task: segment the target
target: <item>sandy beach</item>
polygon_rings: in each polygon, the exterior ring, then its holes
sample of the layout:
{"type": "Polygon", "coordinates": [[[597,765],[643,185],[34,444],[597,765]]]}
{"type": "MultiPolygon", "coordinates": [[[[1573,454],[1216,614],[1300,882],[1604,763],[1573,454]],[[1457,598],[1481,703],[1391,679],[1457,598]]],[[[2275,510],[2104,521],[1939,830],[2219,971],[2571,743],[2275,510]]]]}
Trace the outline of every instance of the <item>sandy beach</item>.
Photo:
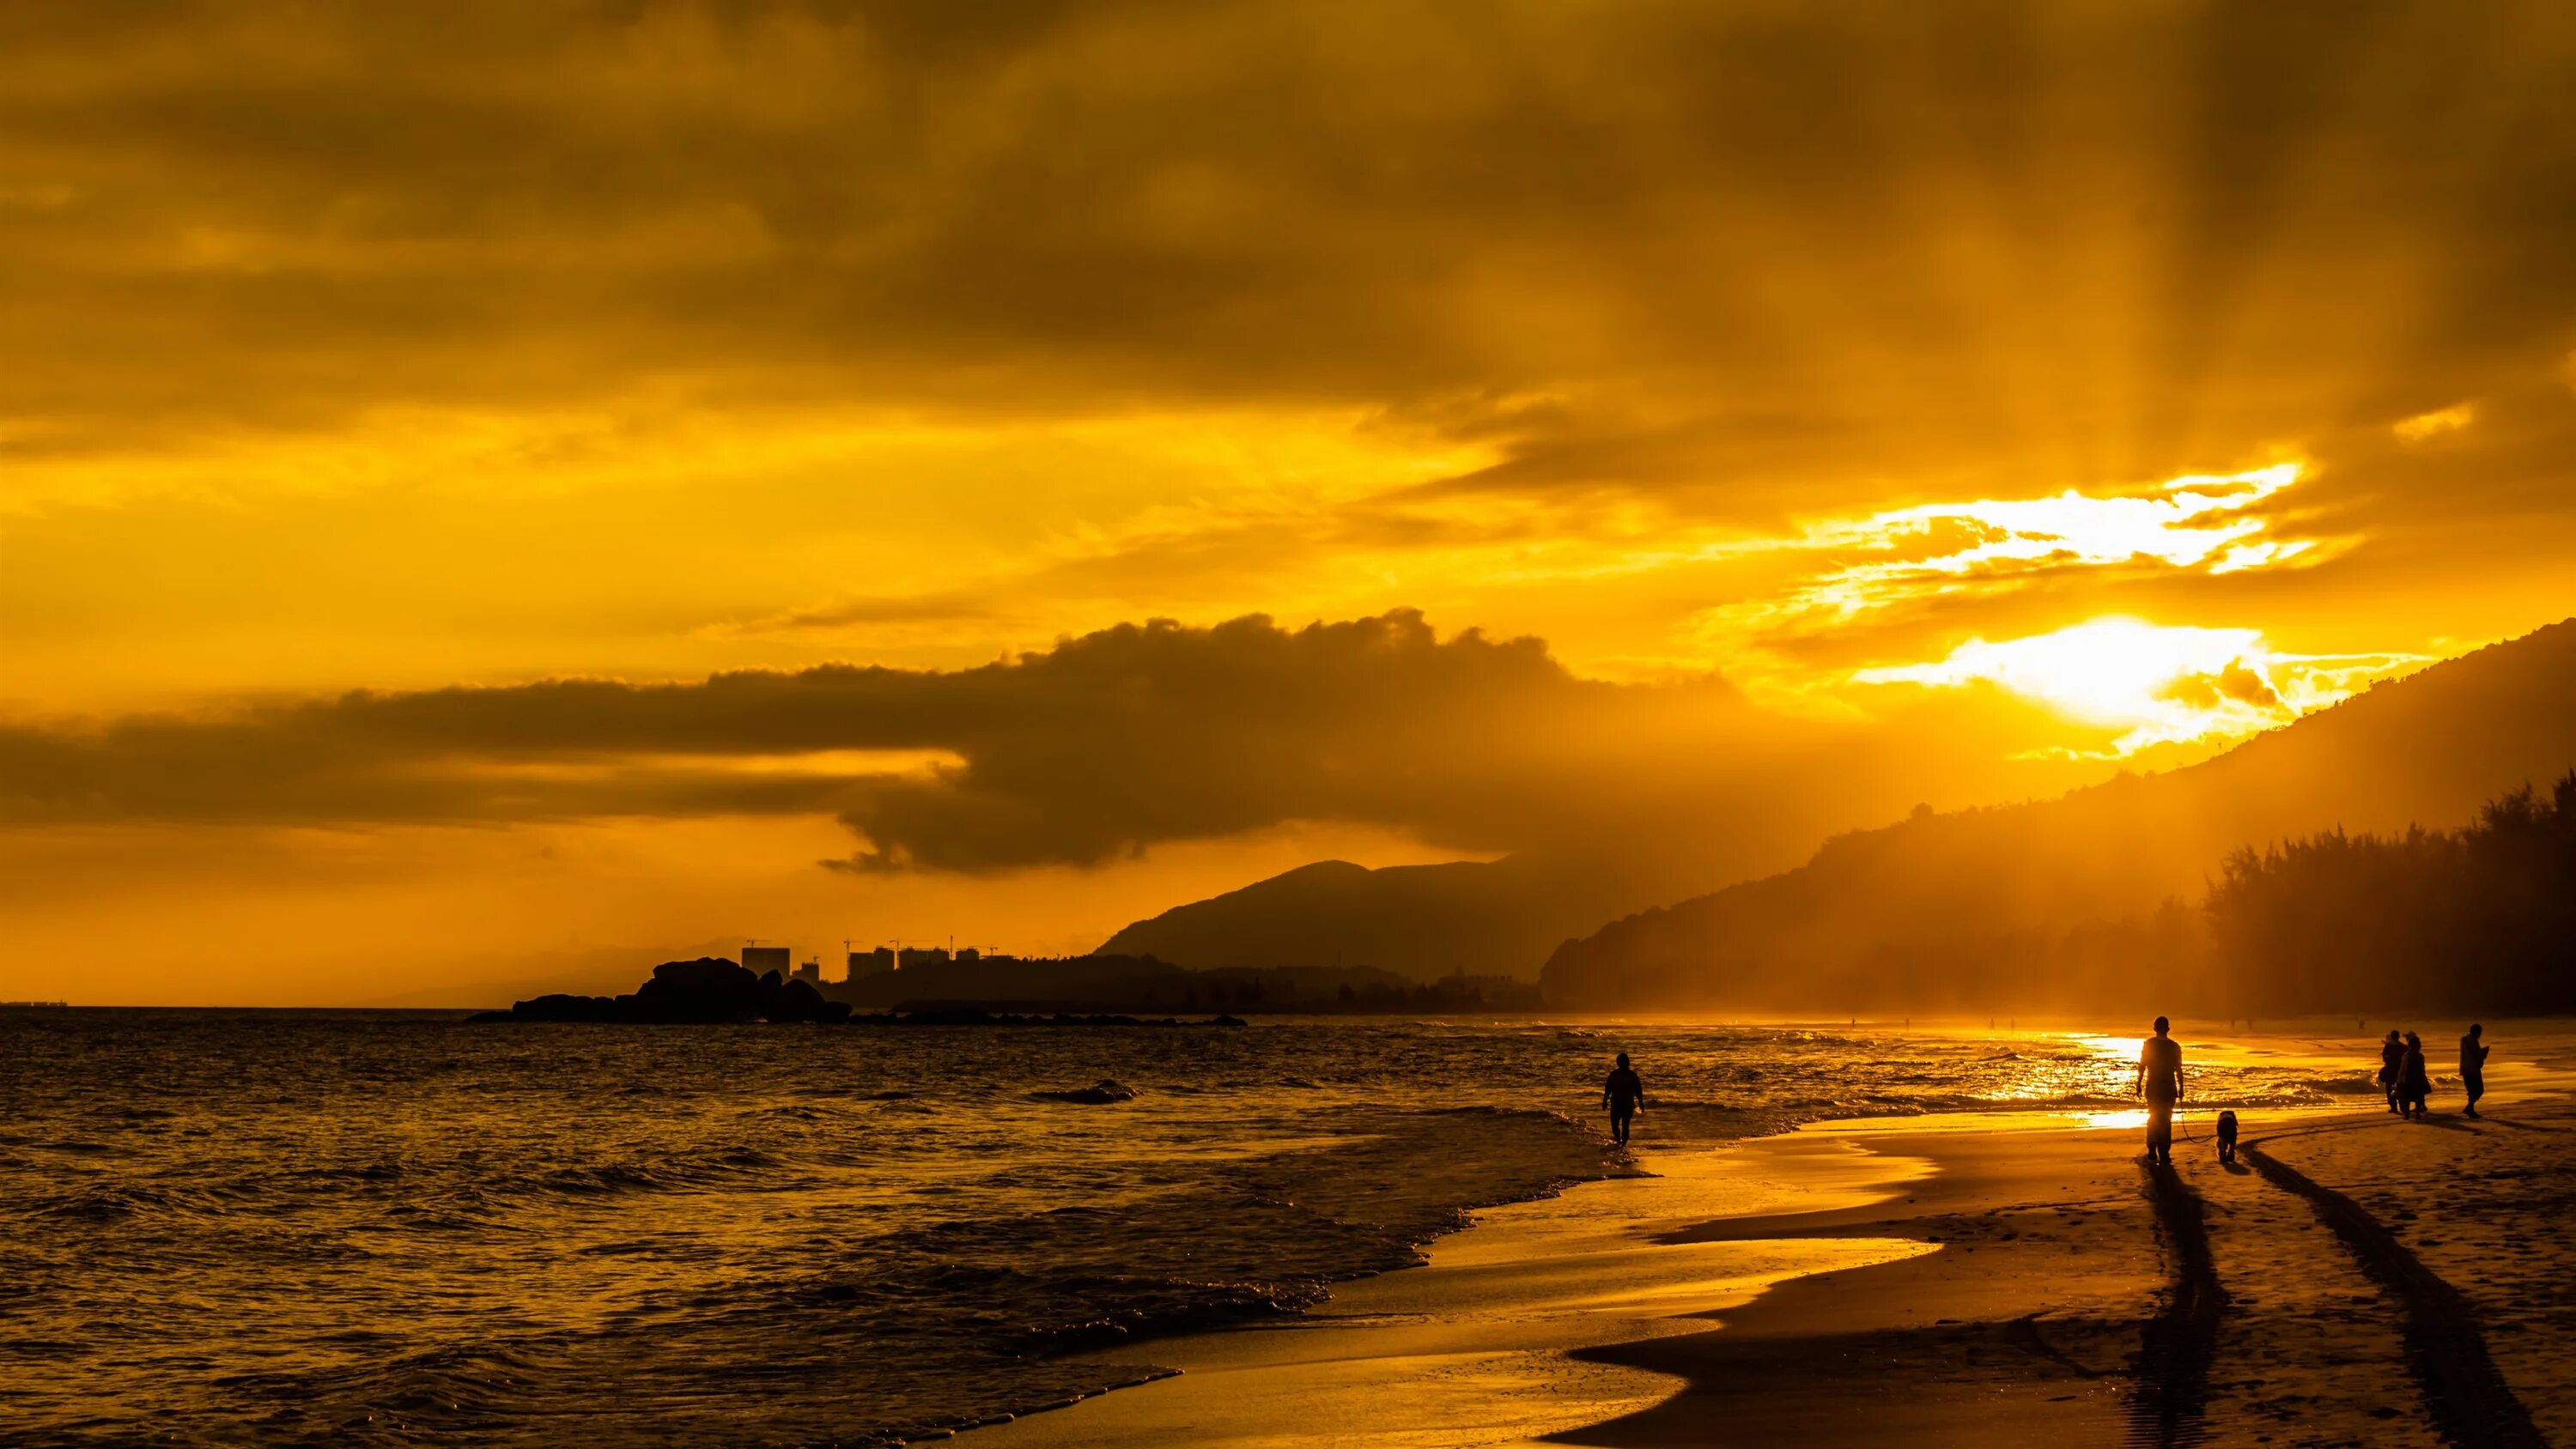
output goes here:
{"type": "Polygon", "coordinates": [[[1367,1442],[1409,1445],[2018,1444],[2530,1445],[2576,1441],[2576,1378],[2562,1350],[2576,1329],[2576,1265],[2565,1229],[2576,1214],[2576,1111],[2561,1096],[2491,1097],[2489,1117],[2404,1122],[2380,1110],[2248,1116],[2240,1162],[2220,1164],[2206,1118],[2188,1119],[2170,1172],[2145,1167],[2130,1117],[1974,1115],[1833,1123],[1708,1151],[1640,1154],[1652,1176],[1583,1185],[1550,1200],[1500,1208],[1430,1249],[1428,1267],[1346,1285],[1325,1308],[1280,1326],[1159,1342],[1097,1356],[1103,1385],[1132,1382],[1144,1362],[1180,1370],[1176,1376],[975,1432],[987,1448],[1367,1442]]]}

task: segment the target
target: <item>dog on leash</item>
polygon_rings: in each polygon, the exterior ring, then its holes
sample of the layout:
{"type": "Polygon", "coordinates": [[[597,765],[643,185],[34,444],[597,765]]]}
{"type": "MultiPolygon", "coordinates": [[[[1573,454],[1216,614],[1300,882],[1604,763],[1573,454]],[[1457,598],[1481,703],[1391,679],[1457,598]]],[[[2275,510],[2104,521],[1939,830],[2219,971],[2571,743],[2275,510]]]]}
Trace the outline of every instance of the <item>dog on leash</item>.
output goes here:
{"type": "Polygon", "coordinates": [[[2224,1110],[2218,1115],[2216,1132],[2219,1157],[2222,1163],[2234,1163],[2236,1156],[2238,1133],[2238,1120],[2234,1110],[2224,1110]]]}

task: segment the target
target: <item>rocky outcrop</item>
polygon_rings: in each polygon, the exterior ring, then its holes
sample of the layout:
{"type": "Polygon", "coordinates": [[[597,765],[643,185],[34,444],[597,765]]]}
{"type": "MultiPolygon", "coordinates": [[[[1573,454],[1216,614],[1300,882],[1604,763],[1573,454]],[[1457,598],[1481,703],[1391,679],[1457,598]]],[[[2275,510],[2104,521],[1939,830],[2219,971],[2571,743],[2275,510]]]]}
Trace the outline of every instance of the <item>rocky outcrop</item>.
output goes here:
{"type": "Polygon", "coordinates": [[[1065,1090],[1040,1090],[1029,1094],[1033,1099],[1072,1103],[1105,1105],[1135,1100],[1140,1094],[1136,1089],[1111,1079],[1104,1079],[1089,1087],[1065,1090]]]}
{"type": "Polygon", "coordinates": [[[828,1000],[808,981],[783,979],[775,972],[758,975],[722,957],[662,963],[636,992],[615,997],[551,994],[516,1003],[510,1010],[482,1012],[467,1019],[473,1022],[700,1024],[768,1022],[945,1026],[1245,1026],[1244,1019],[1223,1013],[1202,1023],[1119,1014],[1012,1014],[962,1007],[854,1016],[848,1002],[828,1000]]]}
{"type": "Polygon", "coordinates": [[[733,961],[711,957],[661,963],[635,993],[613,997],[554,994],[516,1003],[508,1013],[484,1013],[473,1020],[671,1024],[702,1024],[768,1021],[824,1023],[846,1022],[851,1010],[847,1004],[827,1001],[808,981],[784,980],[775,971],[758,976],[733,961]]]}

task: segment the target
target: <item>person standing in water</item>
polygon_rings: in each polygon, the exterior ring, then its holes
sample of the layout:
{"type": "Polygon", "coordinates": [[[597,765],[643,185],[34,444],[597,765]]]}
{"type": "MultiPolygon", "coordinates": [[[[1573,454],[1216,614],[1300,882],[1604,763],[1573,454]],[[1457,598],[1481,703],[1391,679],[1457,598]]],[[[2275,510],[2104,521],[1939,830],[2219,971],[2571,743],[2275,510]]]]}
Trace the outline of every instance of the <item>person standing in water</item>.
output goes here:
{"type": "Polygon", "coordinates": [[[1621,1053],[1616,1056],[1616,1065],[1604,1084],[1603,1104],[1610,1114],[1612,1137],[1617,1144],[1625,1145],[1629,1139],[1631,1118],[1643,1103],[1645,1095],[1640,1076],[1631,1068],[1629,1054],[1621,1053]]]}
{"type": "Polygon", "coordinates": [[[2143,1096],[2148,1104],[2147,1144],[2149,1161],[2170,1167],[2174,1109],[2183,1097],[2183,1076],[2180,1046],[2169,1037],[2170,1020],[2160,1015],[2154,1022],[2154,1036],[2143,1044],[2132,1093],[2143,1096]]]}
{"type": "Polygon", "coordinates": [[[2381,1046],[2381,1066],[2378,1076],[2390,1113],[2402,1115],[2398,1099],[2399,1084],[2401,1079],[2405,1052],[2399,1031],[2391,1028],[2381,1046]]]}
{"type": "Polygon", "coordinates": [[[2474,1118],[2479,1116],[2476,1104],[2484,1092],[2483,1067],[2490,1050],[2482,1041],[2482,1024],[2473,1023],[2460,1042],[2460,1076],[2467,1100],[2463,1115],[2474,1118]]]}

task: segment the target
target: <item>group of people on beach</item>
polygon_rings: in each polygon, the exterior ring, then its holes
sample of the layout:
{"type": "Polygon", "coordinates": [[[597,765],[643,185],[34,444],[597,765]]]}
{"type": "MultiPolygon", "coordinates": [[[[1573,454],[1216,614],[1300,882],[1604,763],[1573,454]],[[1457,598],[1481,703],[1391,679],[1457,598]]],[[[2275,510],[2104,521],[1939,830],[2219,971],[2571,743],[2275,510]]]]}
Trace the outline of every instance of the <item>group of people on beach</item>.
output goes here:
{"type": "MultiPolygon", "coordinates": [[[[2417,1119],[2425,1115],[2432,1086],[2422,1040],[2416,1032],[2390,1029],[2381,1045],[2378,1082],[2382,1087],[2390,1113],[2417,1119]]],[[[2483,1041],[2483,1025],[2473,1023],[2460,1041],[2459,1076],[2466,1099],[2463,1116],[2478,1117],[2477,1103],[2485,1089],[2483,1070],[2490,1049],[2483,1041]]]]}
{"type": "MultiPolygon", "coordinates": [[[[2184,1080],[2181,1047],[2170,1035],[2170,1019],[2159,1015],[2153,1023],[2154,1035],[2143,1042],[2132,1094],[2144,1098],[2148,1108],[2148,1160],[2170,1167],[2174,1113],[2183,1098],[2184,1080]]],[[[2416,1032],[2391,1029],[2382,1044],[2378,1078],[2391,1112],[2413,1120],[2425,1115],[2432,1086],[2420,1036],[2416,1032]]],[[[1619,1053],[1604,1086],[1602,1105],[1610,1114],[1613,1142],[1627,1144],[1632,1117],[1645,1101],[1645,1090],[1626,1053],[1619,1053]]],[[[2491,1048],[2483,1041],[2483,1024],[2472,1023],[2460,1043],[2459,1077],[2467,1099],[2463,1115],[2478,1118],[2477,1104],[2485,1091],[2483,1069],[2491,1048]]],[[[2222,1156],[2232,1160],[2236,1125],[2233,1111],[2221,1113],[2218,1132],[2222,1156]]]]}
{"type": "MultiPolygon", "coordinates": [[[[2170,1166],[2174,1111],[2184,1096],[2181,1048],[2170,1036],[2170,1020],[2160,1016],[2153,1023],[2154,1035],[2143,1043],[2132,1092],[2148,1105],[2147,1147],[2149,1161],[2170,1166]]],[[[2421,1038],[2416,1032],[2391,1029],[2381,1045],[2381,1063],[2376,1081],[2382,1086],[2390,1112],[2412,1120],[2425,1117],[2432,1084],[2421,1038]]],[[[2462,1115],[2478,1118],[2477,1102],[2485,1093],[2484,1066],[2491,1049],[2483,1040],[2483,1025],[2474,1022],[2460,1040],[2459,1077],[2467,1100],[2462,1115]]],[[[2232,1159],[2235,1135],[2233,1112],[2221,1113],[2218,1134],[2222,1158],[2232,1159]]]]}

